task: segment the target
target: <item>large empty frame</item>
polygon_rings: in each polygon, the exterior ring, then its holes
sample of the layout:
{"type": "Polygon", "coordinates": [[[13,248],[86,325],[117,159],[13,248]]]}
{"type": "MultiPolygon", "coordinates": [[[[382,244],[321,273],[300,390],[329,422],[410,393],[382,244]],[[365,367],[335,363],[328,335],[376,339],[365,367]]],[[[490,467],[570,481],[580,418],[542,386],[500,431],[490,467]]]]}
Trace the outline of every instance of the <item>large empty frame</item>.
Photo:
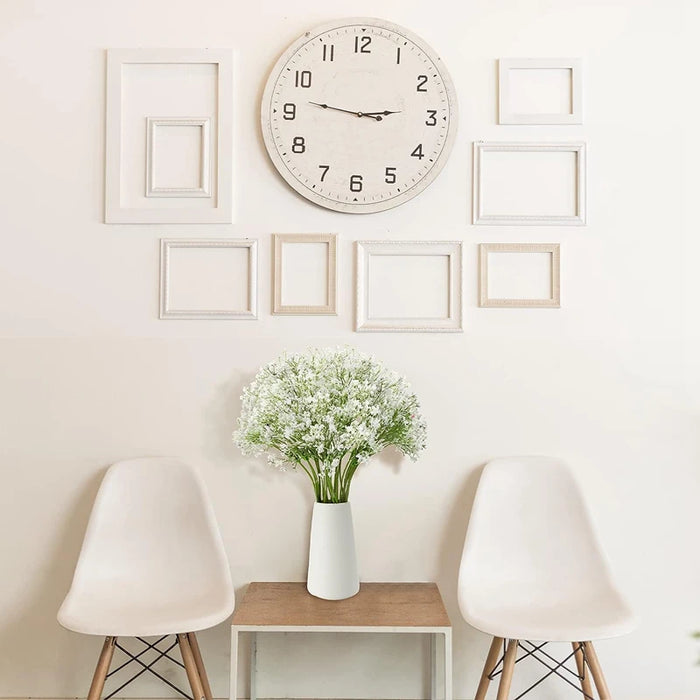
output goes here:
{"type": "Polygon", "coordinates": [[[579,142],[475,142],[473,154],[473,224],[493,225],[584,225],[586,220],[585,143],[579,142]]]}
{"type": "Polygon", "coordinates": [[[107,55],[106,160],[105,169],[105,223],[232,223],[232,51],[224,49],[109,49],[107,55]]]}
{"type": "Polygon", "coordinates": [[[419,332],[462,332],[462,244],[458,241],[358,241],[356,251],[356,331],[419,332]]]}
{"type": "Polygon", "coordinates": [[[221,239],[201,240],[161,239],[160,319],[257,319],[257,242],[249,239],[221,239]]]}
{"type": "Polygon", "coordinates": [[[576,58],[512,58],[499,60],[499,124],[543,125],[554,124],[581,124],[583,120],[582,97],[582,69],[581,60],[576,58]]]}
{"type": "Polygon", "coordinates": [[[273,234],[273,314],[320,315],[336,315],[336,234],[273,234]]]}
{"type": "MultiPolygon", "coordinates": [[[[537,307],[560,308],[560,244],[497,244],[480,244],[479,249],[479,307],[537,307]],[[544,275],[542,279],[523,285],[523,290],[514,294],[509,290],[504,296],[496,295],[492,296],[491,283],[490,277],[491,255],[519,257],[533,255],[538,255],[531,261],[537,263],[534,267],[535,274],[544,275]],[[530,288],[544,289],[545,293],[538,296],[529,292],[530,288]],[[545,257],[544,265],[539,259],[540,255],[545,257]]],[[[518,275],[511,268],[503,271],[506,276],[506,282],[509,288],[518,287],[518,275]]]]}

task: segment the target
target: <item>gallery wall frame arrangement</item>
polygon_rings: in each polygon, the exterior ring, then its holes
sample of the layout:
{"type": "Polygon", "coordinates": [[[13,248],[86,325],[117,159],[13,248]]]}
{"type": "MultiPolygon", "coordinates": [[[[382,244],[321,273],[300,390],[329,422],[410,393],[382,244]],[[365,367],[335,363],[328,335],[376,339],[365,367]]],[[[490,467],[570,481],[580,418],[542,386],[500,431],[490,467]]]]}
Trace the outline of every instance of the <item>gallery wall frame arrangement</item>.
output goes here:
{"type": "Polygon", "coordinates": [[[542,307],[547,308],[561,308],[560,281],[560,245],[555,243],[490,243],[479,245],[479,307],[524,308],[542,307]],[[500,272],[503,276],[507,275],[507,285],[510,291],[505,295],[497,295],[492,288],[490,273],[494,266],[493,256],[505,256],[513,257],[513,263],[523,262],[529,256],[533,256],[531,262],[536,263],[529,269],[519,270],[509,265],[500,272]],[[544,293],[529,294],[524,291],[533,288],[533,280],[535,289],[544,290],[544,293]],[[518,287],[520,282],[521,292],[512,292],[513,287],[518,287]]]}
{"type": "Polygon", "coordinates": [[[461,241],[389,241],[356,241],[356,332],[463,332],[462,302],[463,254],[461,241]]]}
{"type": "Polygon", "coordinates": [[[582,62],[581,58],[501,58],[498,62],[499,86],[499,124],[510,125],[566,125],[581,124],[583,120],[583,93],[582,62]]]}
{"type": "Polygon", "coordinates": [[[586,144],[582,142],[492,142],[478,141],[473,143],[473,223],[477,225],[557,225],[578,226],[586,224],[586,144]]]}
{"type": "Polygon", "coordinates": [[[232,223],[232,118],[233,104],[232,51],[228,49],[182,49],[138,48],[140,49],[107,49],[105,204],[105,223],[147,224],[152,223],[232,223]]]}
{"type": "Polygon", "coordinates": [[[272,311],[273,315],[337,315],[337,255],[336,234],[326,233],[308,234],[273,234],[273,253],[272,258],[273,300],[272,311]]]}
{"type": "Polygon", "coordinates": [[[160,319],[258,319],[257,241],[250,239],[211,239],[205,240],[173,239],[160,239],[160,319]]]}

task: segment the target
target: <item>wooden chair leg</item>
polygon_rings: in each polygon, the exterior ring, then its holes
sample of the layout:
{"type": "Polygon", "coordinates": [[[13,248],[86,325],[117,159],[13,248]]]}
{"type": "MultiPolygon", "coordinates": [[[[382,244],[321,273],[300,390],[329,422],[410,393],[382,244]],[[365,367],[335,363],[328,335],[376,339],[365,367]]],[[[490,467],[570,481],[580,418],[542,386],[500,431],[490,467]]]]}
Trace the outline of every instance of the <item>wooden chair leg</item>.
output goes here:
{"type": "Polygon", "coordinates": [[[499,685],[497,696],[497,700],[507,700],[511,684],[518,646],[518,640],[509,640],[504,660],[503,668],[499,685]]]}
{"type": "Polygon", "coordinates": [[[491,681],[489,674],[493,671],[499,657],[501,647],[503,640],[502,638],[494,637],[488,654],[485,662],[480,681],[475,698],[475,700],[484,700],[491,681]]]}
{"type": "Polygon", "coordinates": [[[204,694],[205,700],[213,700],[212,694],[206,671],[201,654],[197,639],[195,633],[188,633],[187,636],[198,673],[204,694]]]}
{"type": "Polygon", "coordinates": [[[591,642],[584,642],[585,654],[585,660],[590,669],[600,700],[610,700],[611,696],[606,682],[595,650],[591,642]]]}
{"type": "Polygon", "coordinates": [[[204,700],[204,694],[202,685],[191,647],[186,633],[182,633],[177,635],[179,645],[189,683],[192,690],[194,700],[204,700]]]}
{"type": "Polygon", "coordinates": [[[572,646],[574,651],[576,664],[580,681],[582,692],[589,698],[593,698],[593,692],[590,677],[584,660],[584,656],[581,642],[572,642],[572,646]]]}
{"type": "Polygon", "coordinates": [[[112,659],[117,638],[108,636],[105,640],[95,670],[90,688],[88,694],[88,700],[100,700],[103,691],[106,678],[112,659]]]}

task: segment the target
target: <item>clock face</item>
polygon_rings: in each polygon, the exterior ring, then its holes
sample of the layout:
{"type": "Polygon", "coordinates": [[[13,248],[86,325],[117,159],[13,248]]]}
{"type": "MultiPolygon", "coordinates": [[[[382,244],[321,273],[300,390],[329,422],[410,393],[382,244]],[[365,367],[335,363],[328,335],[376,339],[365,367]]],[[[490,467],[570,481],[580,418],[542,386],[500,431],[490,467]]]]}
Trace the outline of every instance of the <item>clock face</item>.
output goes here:
{"type": "Polygon", "coordinates": [[[375,19],[360,18],[343,20],[311,30],[290,46],[273,68],[262,99],[262,126],[265,145],[274,164],[290,186],[318,205],[343,212],[370,213],[392,208],[416,196],[436,177],[449,156],[457,125],[457,107],[452,81],[437,55],[419,38],[399,26],[375,19]]]}

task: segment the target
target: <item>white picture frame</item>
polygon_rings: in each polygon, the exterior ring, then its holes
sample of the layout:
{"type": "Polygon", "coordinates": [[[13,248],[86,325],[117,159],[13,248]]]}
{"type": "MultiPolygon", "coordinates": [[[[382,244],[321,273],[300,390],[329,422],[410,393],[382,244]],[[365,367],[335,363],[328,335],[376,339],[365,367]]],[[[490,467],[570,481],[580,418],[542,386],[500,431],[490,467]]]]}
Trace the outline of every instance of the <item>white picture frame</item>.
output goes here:
{"type": "Polygon", "coordinates": [[[228,49],[178,49],[145,48],[141,49],[107,49],[107,71],[105,141],[105,224],[197,223],[232,223],[233,203],[232,167],[233,122],[232,50],[228,49]],[[154,201],[153,208],[146,206],[128,206],[123,204],[122,187],[123,150],[130,145],[123,140],[123,67],[131,64],[212,64],[216,65],[215,113],[211,115],[172,114],[154,117],[150,114],[143,114],[147,145],[143,150],[145,176],[147,184],[144,199],[154,201]],[[191,188],[176,188],[170,192],[153,192],[150,186],[153,180],[153,141],[149,116],[154,124],[164,120],[193,124],[204,119],[210,120],[210,124],[202,127],[202,144],[210,146],[201,155],[203,188],[195,193],[191,188]],[[181,206],[156,206],[159,197],[179,198],[181,206]],[[195,206],[194,201],[203,197],[213,197],[215,204],[209,207],[195,206]]]}
{"type": "Polygon", "coordinates": [[[273,315],[337,315],[337,253],[336,234],[325,233],[315,234],[273,234],[273,290],[272,297],[273,301],[272,310],[273,315]],[[284,303],[283,293],[284,287],[284,250],[285,246],[298,244],[326,244],[326,265],[325,284],[322,292],[325,296],[326,303],[317,305],[307,304],[290,304],[284,303]]]}
{"type": "Polygon", "coordinates": [[[499,124],[506,125],[574,125],[583,123],[583,95],[582,60],[578,58],[503,58],[498,60],[499,88],[499,124]],[[568,75],[567,88],[569,107],[568,111],[536,112],[529,112],[516,111],[512,96],[512,80],[515,71],[566,71],[568,75]]]}
{"type": "Polygon", "coordinates": [[[542,244],[538,243],[523,244],[501,243],[479,244],[479,306],[485,308],[561,308],[560,273],[560,245],[551,243],[542,244]],[[502,298],[489,296],[489,257],[490,253],[547,253],[551,255],[550,273],[550,298],[502,298]]]}
{"type": "Polygon", "coordinates": [[[146,186],[146,197],[211,197],[211,150],[210,127],[211,119],[208,117],[192,118],[147,117],[146,186]],[[157,182],[157,133],[158,127],[171,127],[196,128],[200,130],[200,158],[199,181],[198,185],[194,187],[182,186],[159,186],[157,182]]]}
{"type": "MultiPolygon", "coordinates": [[[[355,330],[359,332],[463,332],[463,254],[461,241],[366,241],[356,241],[356,323],[355,330]],[[441,304],[446,310],[445,316],[429,316],[405,314],[397,315],[377,315],[372,312],[373,293],[372,260],[384,256],[414,258],[424,258],[428,261],[436,256],[446,258],[443,287],[446,296],[441,304]]],[[[419,279],[414,278],[409,282],[411,294],[420,294],[419,279]]]]}
{"type": "Polygon", "coordinates": [[[478,141],[473,144],[472,221],[474,225],[546,225],[577,226],[586,225],[586,144],[581,142],[488,142],[478,141]],[[570,214],[550,213],[540,213],[536,214],[504,212],[486,212],[484,204],[485,194],[485,185],[483,181],[484,165],[489,153],[565,153],[572,152],[575,158],[574,175],[572,179],[573,190],[570,194],[573,208],[570,214]]]}
{"type": "Polygon", "coordinates": [[[160,239],[160,288],[159,319],[257,319],[258,311],[257,286],[257,241],[249,239],[160,239]],[[202,249],[225,250],[232,248],[242,248],[247,250],[246,279],[245,283],[247,302],[244,308],[216,309],[209,308],[195,309],[176,309],[170,299],[171,279],[171,254],[174,249],[202,249]]]}

